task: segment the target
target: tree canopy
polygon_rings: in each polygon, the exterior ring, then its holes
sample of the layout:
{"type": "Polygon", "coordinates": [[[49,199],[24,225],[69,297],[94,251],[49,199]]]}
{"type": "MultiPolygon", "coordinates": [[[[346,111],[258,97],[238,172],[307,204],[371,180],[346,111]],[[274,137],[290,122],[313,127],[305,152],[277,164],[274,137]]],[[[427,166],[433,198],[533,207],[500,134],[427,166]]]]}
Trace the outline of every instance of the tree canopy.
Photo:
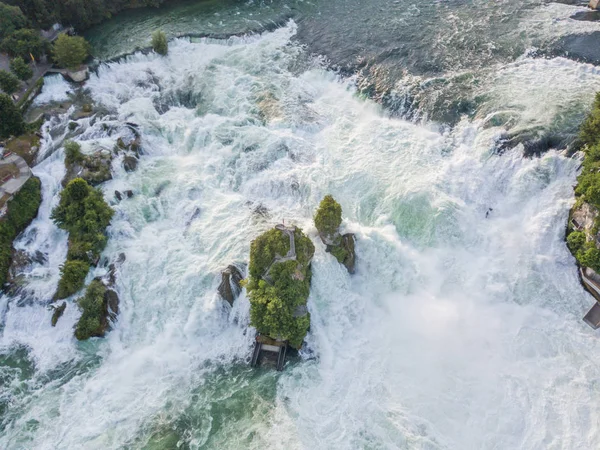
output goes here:
{"type": "Polygon", "coordinates": [[[319,233],[328,237],[332,237],[337,233],[342,221],[342,209],[339,203],[338,204],[331,195],[326,195],[320,204],[314,218],[315,225],[319,233]]]}
{"type": "Polygon", "coordinates": [[[10,95],[17,91],[20,85],[19,79],[13,74],[5,70],[0,70],[0,89],[6,93],[10,95]]]}
{"type": "Polygon", "coordinates": [[[24,61],[22,57],[17,57],[12,59],[10,63],[10,67],[13,73],[21,80],[25,81],[29,79],[33,76],[33,71],[29,65],[24,61]]]}
{"type": "Polygon", "coordinates": [[[19,7],[0,2],[0,40],[11,34],[16,30],[25,27],[27,24],[27,19],[19,7]]]}
{"type": "Polygon", "coordinates": [[[89,54],[89,45],[83,37],[75,36],[69,36],[65,34],[61,34],[56,40],[53,47],[53,58],[57,65],[64,68],[75,69],[82,64],[89,54]]]}
{"type": "Polygon", "coordinates": [[[44,53],[44,43],[42,40],[38,31],[31,29],[19,29],[4,38],[0,46],[2,50],[12,57],[21,56],[24,60],[29,61],[31,58],[30,54],[37,59],[44,53]]]}
{"type": "Polygon", "coordinates": [[[23,133],[25,127],[21,113],[10,97],[5,94],[0,94],[0,116],[3,120],[0,120],[0,138],[5,138],[14,135],[19,135],[23,133]]]}

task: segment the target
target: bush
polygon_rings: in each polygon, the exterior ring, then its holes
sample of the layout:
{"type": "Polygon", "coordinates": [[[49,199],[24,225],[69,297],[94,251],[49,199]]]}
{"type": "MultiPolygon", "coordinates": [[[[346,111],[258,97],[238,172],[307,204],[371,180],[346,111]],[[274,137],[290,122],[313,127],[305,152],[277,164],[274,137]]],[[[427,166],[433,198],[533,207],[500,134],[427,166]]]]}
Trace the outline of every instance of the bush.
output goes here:
{"type": "Polygon", "coordinates": [[[65,34],[61,34],[56,40],[53,47],[53,58],[57,65],[64,68],[77,69],[89,55],[89,45],[83,37],[73,36],[69,36],[65,34]]]}
{"type": "Polygon", "coordinates": [[[38,208],[41,202],[41,181],[37,178],[32,176],[23,186],[20,191],[16,193],[13,199],[8,202],[7,207],[7,213],[4,219],[0,221],[0,287],[5,284],[11,261],[12,248],[12,244],[17,235],[23,231],[37,215],[38,208]]]}
{"type": "Polygon", "coordinates": [[[10,95],[17,91],[20,85],[19,79],[11,73],[5,70],[0,70],[0,87],[5,93],[10,95]]]}
{"type": "Polygon", "coordinates": [[[168,44],[166,36],[164,32],[160,30],[156,30],[152,35],[152,46],[155,52],[161,55],[166,55],[168,52],[168,44]]]}
{"type": "Polygon", "coordinates": [[[72,295],[83,288],[86,277],[90,267],[90,264],[84,261],[78,260],[67,260],[63,266],[61,266],[61,278],[58,284],[58,288],[54,298],[59,299],[63,299],[72,295]]]}
{"type": "Polygon", "coordinates": [[[11,70],[20,80],[25,81],[29,79],[33,76],[33,71],[29,65],[21,57],[17,57],[11,60],[10,65],[11,70]]]}
{"type": "Polygon", "coordinates": [[[337,234],[342,221],[342,209],[339,203],[337,203],[331,195],[327,195],[321,202],[314,218],[315,226],[321,235],[330,238],[337,234]]]}
{"type": "Polygon", "coordinates": [[[104,335],[105,328],[104,324],[106,320],[106,311],[105,294],[107,289],[101,281],[97,280],[93,280],[88,287],[84,296],[78,299],[78,307],[82,310],[82,314],[76,326],[75,333],[75,337],[79,340],[84,340],[96,336],[100,337],[104,335]]]}
{"type": "MultiPolygon", "coordinates": [[[[55,298],[60,299],[73,294],[82,287],[90,265],[95,263],[106,245],[107,240],[105,231],[110,222],[114,212],[104,200],[101,192],[93,188],[84,180],[79,177],[70,182],[61,193],[59,204],[52,212],[51,217],[59,227],[69,232],[69,250],[67,256],[67,261],[63,267],[58,289],[55,298]]],[[[76,143],[71,144],[67,142],[66,147],[76,148],[76,143]]]]}
{"type": "Polygon", "coordinates": [[[81,147],[78,143],[74,141],[69,140],[64,142],[65,156],[65,163],[69,165],[71,164],[80,163],[84,161],[85,157],[81,152],[81,147]]]}
{"type": "Polygon", "coordinates": [[[37,59],[44,53],[44,44],[37,30],[29,29],[19,29],[8,36],[2,41],[1,48],[12,57],[21,56],[24,60],[29,61],[31,58],[30,54],[37,59]]]}
{"type": "Polygon", "coordinates": [[[572,253],[575,255],[581,250],[583,249],[587,241],[585,232],[576,231],[569,234],[567,238],[567,244],[572,253]]]}
{"type": "Polygon", "coordinates": [[[0,138],[6,138],[12,135],[19,135],[23,133],[25,129],[25,125],[21,113],[10,97],[4,94],[0,94],[0,116],[3,120],[0,120],[0,138]]]}
{"type": "Polygon", "coordinates": [[[580,129],[580,138],[583,144],[590,146],[592,146],[600,140],[600,91],[595,95],[595,100],[591,111],[586,119],[583,123],[580,129]]]}
{"type": "Polygon", "coordinates": [[[18,6],[10,6],[0,1],[0,40],[11,34],[16,30],[25,27],[27,24],[27,19],[18,6]]]}

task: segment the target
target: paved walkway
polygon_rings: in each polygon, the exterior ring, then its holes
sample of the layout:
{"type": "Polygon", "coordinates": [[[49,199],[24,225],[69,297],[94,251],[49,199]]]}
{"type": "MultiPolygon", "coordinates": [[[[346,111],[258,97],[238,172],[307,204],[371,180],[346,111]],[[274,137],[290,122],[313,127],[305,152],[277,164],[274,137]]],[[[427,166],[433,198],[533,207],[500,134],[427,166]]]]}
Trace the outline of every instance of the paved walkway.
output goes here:
{"type": "Polygon", "coordinates": [[[7,194],[12,196],[20,189],[31,176],[31,171],[24,159],[15,154],[13,154],[1,160],[0,161],[0,166],[11,164],[15,164],[19,170],[19,175],[17,178],[13,178],[4,183],[0,187],[0,196],[7,194]]]}

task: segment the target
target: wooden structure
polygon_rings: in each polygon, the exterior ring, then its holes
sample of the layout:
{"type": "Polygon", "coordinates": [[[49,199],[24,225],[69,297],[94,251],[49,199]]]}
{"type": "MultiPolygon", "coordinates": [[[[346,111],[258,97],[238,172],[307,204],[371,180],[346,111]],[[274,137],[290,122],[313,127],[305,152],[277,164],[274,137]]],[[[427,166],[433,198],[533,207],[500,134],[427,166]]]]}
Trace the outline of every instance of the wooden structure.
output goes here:
{"type": "Polygon", "coordinates": [[[257,335],[251,361],[251,367],[258,367],[263,359],[269,359],[274,360],[277,371],[282,371],[284,367],[288,346],[287,341],[280,341],[272,339],[266,336],[257,335]]]}

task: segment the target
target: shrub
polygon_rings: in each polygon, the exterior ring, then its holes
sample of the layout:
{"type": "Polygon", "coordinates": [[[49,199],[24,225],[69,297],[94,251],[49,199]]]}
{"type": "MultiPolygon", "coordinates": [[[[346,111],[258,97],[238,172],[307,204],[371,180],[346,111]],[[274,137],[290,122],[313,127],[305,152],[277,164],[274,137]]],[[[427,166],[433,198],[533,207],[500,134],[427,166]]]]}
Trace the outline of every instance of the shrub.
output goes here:
{"type": "Polygon", "coordinates": [[[166,55],[168,52],[168,44],[166,36],[164,32],[160,30],[156,30],[152,35],[152,46],[155,52],[161,55],[166,55]]]}
{"type": "Polygon", "coordinates": [[[0,221],[0,287],[4,285],[10,267],[12,248],[12,243],[18,234],[23,231],[36,216],[41,200],[41,181],[37,178],[32,176],[23,186],[20,191],[16,193],[13,199],[8,202],[7,207],[7,213],[4,220],[0,221]]]}
{"type": "Polygon", "coordinates": [[[65,34],[61,34],[56,40],[53,47],[53,56],[55,63],[61,67],[72,69],[78,68],[89,55],[89,45],[83,37],[75,36],[69,36],[65,34]]]}
{"type": "Polygon", "coordinates": [[[80,163],[84,161],[85,157],[81,152],[81,145],[74,141],[69,140],[64,143],[65,155],[65,163],[70,165],[71,164],[80,163]]]}
{"type": "Polygon", "coordinates": [[[592,146],[600,140],[600,91],[595,95],[595,100],[591,111],[583,123],[580,129],[580,138],[583,143],[589,146],[592,146]]]}
{"type": "Polygon", "coordinates": [[[25,81],[29,79],[33,76],[33,71],[29,65],[21,57],[17,57],[11,60],[10,65],[11,70],[20,80],[25,81]]]}
{"type": "Polygon", "coordinates": [[[104,323],[106,320],[106,311],[105,294],[107,289],[101,281],[97,280],[93,280],[88,287],[84,296],[78,299],[78,307],[82,310],[82,314],[76,326],[75,335],[78,340],[84,340],[94,336],[103,336],[105,329],[104,323]]]}
{"type": "Polygon", "coordinates": [[[315,225],[320,234],[327,237],[332,237],[337,233],[342,221],[342,209],[339,203],[337,203],[331,195],[327,195],[321,202],[314,218],[315,225]]]}
{"type": "Polygon", "coordinates": [[[11,73],[5,70],[0,70],[0,87],[5,93],[10,95],[17,91],[20,85],[19,79],[11,73]]]}
{"type": "Polygon", "coordinates": [[[567,238],[567,244],[572,253],[575,255],[581,250],[583,249],[586,243],[586,234],[587,233],[583,232],[576,231],[569,234],[567,238]]]}
{"type": "Polygon", "coordinates": [[[25,125],[21,113],[10,97],[4,94],[0,94],[0,116],[3,120],[0,120],[0,138],[6,138],[12,135],[19,135],[23,133],[25,129],[25,125]]]}
{"type": "Polygon", "coordinates": [[[61,266],[61,278],[58,284],[58,288],[55,297],[57,299],[63,299],[72,295],[81,289],[84,285],[85,279],[90,268],[90,264],[84,261],[78,260],[67,260],[64,265],[61,266]]]}
{"type": "Polygon", "coordinates": [[[584,267],[588,267],[592,268],[595,272],[600,272],[600,250],[593,245],[585,247],[587,248],[579,251],[576,257],[580,264],[584,267]]]}
{"type": "Polygon", "coordinates": [[[44,44],[37,30],[29,29],[19,29],[8,36],[2,41],[1,48],[12,57],[21,56],[24,60],[29,61],[31,58],[30,54],[37,59],[44,53],[44,44]]]}
{"type": "Polygon", "coordinates": [[[27,24],[27,19],[18,6],[10,6],[0,1],[0,39],[2,39],[8,35],[12,34],[16,30],[25,27],[27,24]]]}

